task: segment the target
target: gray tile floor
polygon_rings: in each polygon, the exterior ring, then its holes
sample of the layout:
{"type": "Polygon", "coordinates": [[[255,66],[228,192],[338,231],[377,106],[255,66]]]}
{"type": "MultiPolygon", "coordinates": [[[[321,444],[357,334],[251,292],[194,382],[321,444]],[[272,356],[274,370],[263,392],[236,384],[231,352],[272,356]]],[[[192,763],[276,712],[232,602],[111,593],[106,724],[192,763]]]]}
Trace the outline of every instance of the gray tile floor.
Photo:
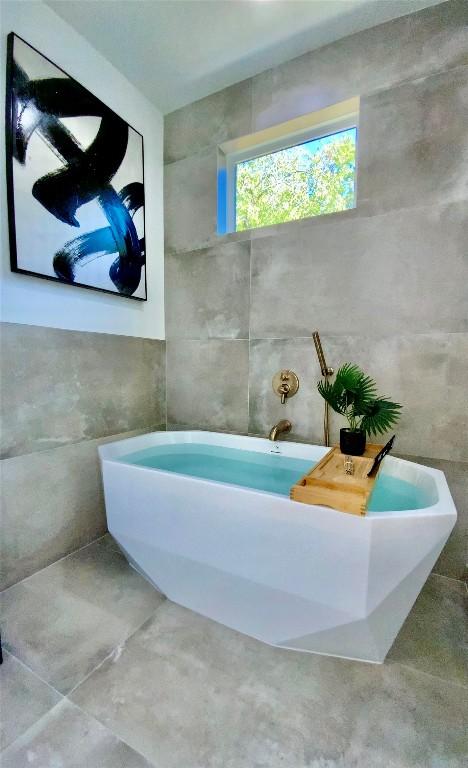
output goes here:
{"type": "Polygon", "coordinates": [[[112,539],[108,535],[5,591],[1,596],[5,662],[0,669],[2,692],[1,768],[267,768],[460,768],[465,765],[468,748],[465,729],[468,713],[468,683],[465,640],[464,585],[454,580],[431,575],[383,666],[377,666],[271,648],[188,611],[164,599],[128,566],[112,539]]]}

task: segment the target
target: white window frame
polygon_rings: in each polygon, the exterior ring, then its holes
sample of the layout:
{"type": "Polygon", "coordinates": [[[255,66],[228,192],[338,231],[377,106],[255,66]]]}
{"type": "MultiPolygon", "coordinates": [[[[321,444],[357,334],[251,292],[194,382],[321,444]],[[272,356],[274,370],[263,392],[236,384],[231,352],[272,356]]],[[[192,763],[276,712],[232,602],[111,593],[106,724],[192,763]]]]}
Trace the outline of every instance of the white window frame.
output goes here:
{"type": "MultiPolygon", "coordinates": [[[[218,149],[218,173],[224,173],[226,178],[225,199],[218,203],[225,206],[226,233],[236,232],[236,170],[239,163],[302,144],[312,140],[322,138],[352,128],[359,129],[359,96],[346,101],[259,132],[220,145],[218,149]]],[[[354,208],[356,205],[357,175],[357,155],[356,157],[354,192],[354,208]]]]}

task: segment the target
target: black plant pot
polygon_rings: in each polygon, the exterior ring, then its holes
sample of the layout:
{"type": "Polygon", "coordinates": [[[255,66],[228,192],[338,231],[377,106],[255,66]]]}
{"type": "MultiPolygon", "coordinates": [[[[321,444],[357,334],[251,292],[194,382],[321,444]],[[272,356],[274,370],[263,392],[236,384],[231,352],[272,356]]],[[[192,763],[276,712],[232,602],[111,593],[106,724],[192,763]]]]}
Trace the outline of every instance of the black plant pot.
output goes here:
{"type": "Polygon", "coordinates": [[[360,456],[364,453],[366,445],[366,433],[362,430],[358,430],[354,431],[349,428],[340,428],[340,449],[343,454],[355,456],[360,456]]]}

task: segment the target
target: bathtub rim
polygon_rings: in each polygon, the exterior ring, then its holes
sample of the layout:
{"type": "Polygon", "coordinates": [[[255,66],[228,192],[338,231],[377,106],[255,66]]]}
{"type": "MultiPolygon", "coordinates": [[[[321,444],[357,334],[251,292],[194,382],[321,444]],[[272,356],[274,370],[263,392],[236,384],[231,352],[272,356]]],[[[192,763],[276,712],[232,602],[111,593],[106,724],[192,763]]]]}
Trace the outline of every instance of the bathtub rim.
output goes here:
{"type": "MultiPolygon", "coordinates": [[[[314,444],[289,441],[274,442],[262,437],[197,429],[186,430],[155,431],[103,444],[97,447],[101,463],[108,462],[121,464],[134,470],[158,476],[171,477],[176,475],[201,487],[212,486],[234,489],[239,492],[262,497],[268,496],[288,502],[293,505],[308,506],[294,501],[280,494],[207,479],[134,464],[121,460],[128,454],[157,445],[200,442],[221,447],[246,448],[245,441],[249,443],[250,449],[263,454],[266,447],[271,449],[267,452],[303,459],[320,460],[331,448],[314,444]],[[304,452],[311,454],[304,457],[304,452]],[[271,446],[280,449],[275,451],[271,446]]],[[[312,505],[314,509],[319,509],[335,515],[351,517],[364,524],[370,525],[373,521],[414,517],[429,517],[448,516],[457,519],[457,512],[443,471],[405,459],[387,455],[382,465],[382,470],[386,467],[391,470],[388,474],[393,475],[392,469],[405,468],[411,473],[420,473],[431,478],[438,496],[437,501],[428,506],[411,510],[390,510],[372,513],[361,516],[348,514],[338,510],[320,505],[312,505]]]]}

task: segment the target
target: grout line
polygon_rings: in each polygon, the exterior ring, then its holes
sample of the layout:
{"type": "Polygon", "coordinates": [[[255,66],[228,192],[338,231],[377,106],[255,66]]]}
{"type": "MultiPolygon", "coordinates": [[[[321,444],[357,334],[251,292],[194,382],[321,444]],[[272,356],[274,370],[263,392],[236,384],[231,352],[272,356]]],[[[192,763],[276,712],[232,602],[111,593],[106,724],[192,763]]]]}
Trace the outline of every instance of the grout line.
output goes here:
{"type": "Polygon", "coordinates": [[[438,682],[441,683],[453,686],[456,688],[464,690],[468,690],[468,684],[460,683],[454,680],[432,674],[423,670],[414,667],[399,661],[394,660],[390,658],[389,661],[389,666],[398,666],[406,670],[408,670],[416,674],[422,675],[438,682]]]}
{"type": "Polygon", "coordinates": [[[97,723],[117,739],[117,741],[125,745],[148,762],[148,764],[157,768],[156,764],[154,763],[140,751],[131,745],[93,714],[83,708],[62,695],[61,700],[55,703],[50,709],[46,711],[12,741],[0,750],[0,756],[5,754],[16,744],[27,737],[28,732],[37,727],[40,722],[51,715],[54,711],[65,703],[77,710],[89,720],[93,720],[97,723]]]}
{"type": "Polygon", "coordinates": [[[165,429],[167,432],[168,418],[168,359],[168,355],[167,351],[168,343],[167,334],[164,345],[164,355],[165,377],[165,429]]]}
{"type": "Polygon", "coordinates": [[[122,646],[122,651],[129,640],[142,628],[145,623],[154,617],[165,603],[168,599],[161,593],[160,593],[164,599],[162,601],[158,607],[153,611],[134,629],[125,638],[115,645],[110,653],[103,659],[88,673],[69,691],[65,694],[61,694],[67,699],[86,681],[107,661],[113,656],[118,648],[122,646]]]}
{"type": "Polygon", "coordinates": [[[12,455],[0,456],[0,462],[6,461],[44,454],[48,452],[84,445],[89,445],[103,441],[112,442],[111,438],[116,438],[125,439],[122,436],[135,432],[141,431],[143,434],[147,427],[145,426],[120,432],[97,436],[89,439],[74,440],[46,447],[40,448],[36,450],[29,451],[12,455]]]}
{"type": "MultiPolygon", "coordinates": [[[[410,336],[426,336],[435,335],[436,332],[403,332],[394,334],[390,333],[375,333],[377,334],[368,333],[330,332],[327,331],[323,333],[323,337],[338,339],[348,338],[359,339],[383,340],[399,338],[410,336]]],[[[283,336],[253,336],[251,340],[260,341],[294,341],[311,340],[311,335],[290,334],[283,336]]],[[[466,335],[466,331],[444,331],[437,335],[451,336],[466,335]]],[[[468,458],[459,460],[467,462],[468,458]]]]}
{"type": "MultiPolygon", "coordinates": [[[[67,699],[84,683],[107,661],[112,657],[119,646],[126,645],[127,641],[134,633],[131,634],[121,642],[114,646],[111,652],[109,653],[89,672],[71,689],[63,696],[67,699]]],[[[144,622],[138,627],[136,631],[141,628],[141,627],[151,616],[146,618],[144,622]]]]}
{"type": "MultiPolygon", "coordinates": [[[[358,221],[394,216],[401,212],[426,211],[434,208],[439,209],[445,209],[462,205],[463,201],[459,199],[447,202],[417,204],[403,207],[389,207],[380,211],[372,210],[368,200],[363,199],[359,206],[334,213],[308,217],[303,219],[287,221],[281,223],[218,235],[216,240],[203,245],[197,244],[188,248],[174,249],[166,247],[164,256],[171,257],[184,256],[191,253],[234,243],[250,241],[254,243],[261,240],[293,237],[297,235],[306,236],[315,228],[319,228],[345,225],[358,221]]],[[[456,331],[452,333],[465,333],[462,331],[456,331]]],[[[465,65],[460,65],[461,69],[465,69],[465,65]]]]}
{"type": "Polygon", "coordinates": [[[47,717],[57,708],[63,705],[65,699],[62,694],[61,700],[57,702],[49,709],[40,716],[12,741],[0,750],[0,757],[2,757],[2,760],[0,760],[0,764],[2,764],[3,756],[5,756],[9,750],[13,748],[17,743],[26,738],[28,733],[37,727],[40,722],[47,717]]]}
{"type": "Polygon", "coordinates": [[[148,764],[154,768],[158,768],[158,766],[141,751],[132,745],[113,730],[108,723],[103,721],[93,713],[91,713],[75,702],[67,699],[67,702],[73,706],[86,716],[100,724],[103,727],[119,741],[144,759],[148,764]]]}
{"type": "MultiPolygon", "coordinates": [[[[222,434],[230,434],[242,436],[265,437],[263,433],[250,431],[244,432],[237,430],[233,430],[221,429],[217,427],[209,427],[204,425],[184,424],[177,422],[169,422],[172,428],[176,426],[178,431],[191,431],[189,430],[216,432],[222,434]]],[[[447,459],[422,456],[419,454],[399,453],[395,453],[395,457],[400,458],[407,461],[419,463],[420,460],[425,461],[442,461],[451,464],[468,464],[467,459],[447,459]]],[[[303,437],[295,436],[293,441],[287,435],[283,440],[308,445],[318,445],[322,448],[322,443],[315,440],[309,437],[303,437]]],[[[265,340],[287,340],[285,339],[252,339],[252,341],[265,340]]],[[[206,341],[210,339],[194,339],[190,341],[206,341]]],[[[230,341],[246,341],[235,339],[223,339],[230,341]]],[[[311,339],[308,335],[307,337],[293,337],[296,338],[311,339]]],[[[454,579],[454,580],[463,582],[463,579],[454,579]]],[[[172,341],[178,341],[182,339],[172,339],[172,341]]],[[[186,341],[189,339],[184,339],[181,341],[186,341]]],[[[249,345],[249,354],[250,352],[250,343],[249,345]]],[[[445,577],[449,579],[454,577],[445,577]]],[[[428,465],[430,469],[432,465],[428,465]]],[[[332,411],[331,416],[334,416],[332,411]]]]}
{"type": "MultiPolygon", "coordinates": [[[[250,133],[254,133],[254,82],[253,82],[255,75],[245,79],[249,81],[248,82],[249,95],[250,107],[250,119],[249,123],[250,127],[250,133]]],[[[246,82],[245,81],[240,82],[246,82]]]]}
{"type": "Polygon", "coordinates": [[[189,336],[172,336],[168,337],[167,341],[172,343],[181,342],[198,342],[203,343],[211,341],[235,342],[242,341],[249,341],[249,337],[238,337],[214,335],[203,336],[199,336],[195,337],[189,336]]]}
{"type": "Polygon", "coordinates": [[[456,582],[457,583],[462,585],[466,585],[466,582],[462,579],[458,579],[454,577],[450,577],[440,573],[433,571],[428,575],[430,576],[434,576],[456,582]]]}
{"type": "MultiPolygon", "coordinates": [[[[441,69],[436,66],[421,74],[411,74],[391,84],[386,83],[374,87],[360,95],[362,99],[385,93],[389,91],[424,81],[428,79],[466,70],[466,64],[457,62],[453,65],[441,69]]],[[[254,80],[298,59],[318,53],[325,49],[333,46],[337,43],[332,41],[323,45],[318,49],[309,50],[285,62],[271,66],[262,71],[244,78],[240,81],[220,89],[216,93],[227,91],[235,85],[247,84],[249,91],[250,113],[250,133],[255,133],[261,129],[255,128],[254,118],[255,114],[254,105],[254,80]]],[[[196,156],[203,153],[217,148],[218,142],[209,141],[208,143],[203,144],[193,151],[171,160],[164,159],[164,165],[170,165],[196,156]]],[[[175,114],[187,111],[194,105],[209,98],[212,93],[205,97],[201,97],[190,103],[178,107],[163,115],[165,131],[166,119],[175,114]]],[[[408,10],[395,21],[410,20],[413,15],[423,13],[430,8],[413,11],[408,10]]],[[[350,37],[357,37],[370,29],[350,34],[350,37]]],[[[381,22],[380,26],[390,22],[381,22]]],[[[414,207],[423,207],[419,205],[414,207]]]]}
{"type": "MultiPolygon", "coordinates": [[[[144,620],[125,637],[112,648],[111,652],[88,673],[67,693],[63,693],[56,688],[50,683],[43,678],[32,668],[5,645],[4,649],[5,653],[13,657],[26,669],[47,686],[59,695],[62,699],[67,698],[104,663],[108,659],[113,655],[119,646],[125,645],[130,638],[148,621],[155,616],[158,611],[167,600],[166,596],[162,593],[158,593],[164,598],[156,609],[146,616],[144,620]]],[[[91,545],[86,545],[75,552],[80,551],[91,545]]],[[[98,541],[108,534],[104,534],[98,541]]],[[[67,555],[62,560],[66,559],[67,555]]],[[[96,542],[90,542],[93,544],[96,542]]]]}
{"type": "MultiPolygon", "coordinates": [[[[6,647],[4,647],[3,652],[13,658],[24,668],[43,683],[45,685],[59,696],[62,701],[66,696],[62,693],[47,681],[20,658],[16,654],[6,647]]],[[[51,709],[57,705],[55,704],[51,709]]]]}
{"type": "Polygon", "coordinates": [[[33,573],[25,577],[19,581],[0,591],[0,595],[4,594],[9,590],[21,584],[42,572],[71,556],[76,554],[87,547],[92,545],[96,543],[102,539],[109,534],[108,529],[105,533],[98,537],[67,554],[63,556],[44,567],[39,569],[33,573]]]}
{"type": "MultiPolygon", "coordinates": [[[[250,384],[251,362],[251,324],[252,302],[252,242],[250,239],[249,244],[249,296],[248,319],[248,359],[247,382],[247,433],[249,432],[250,424],[250,384]]],[[[251,118],[253,121],[253,111],[251,107],[251,118]]],[[[251,99],[252,97],[252,87],[251,89],[251,99]]]]}

